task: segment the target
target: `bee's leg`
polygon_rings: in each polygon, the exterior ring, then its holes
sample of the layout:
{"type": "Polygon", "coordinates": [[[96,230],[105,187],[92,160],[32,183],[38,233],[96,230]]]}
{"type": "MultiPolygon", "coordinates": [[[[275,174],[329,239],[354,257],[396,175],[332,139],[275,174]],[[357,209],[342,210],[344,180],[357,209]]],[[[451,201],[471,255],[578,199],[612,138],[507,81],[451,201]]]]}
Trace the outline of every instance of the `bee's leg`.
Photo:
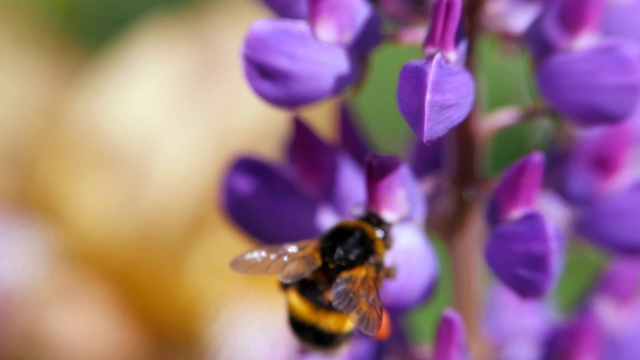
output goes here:
{"type": "Polygon", "coordinates": [[[394,266],[390,266],[392,267],[385,267],[383,270],[383,276],[386,278],[391,279],[395,278],[396,274],[396,267],[394,266]]]}

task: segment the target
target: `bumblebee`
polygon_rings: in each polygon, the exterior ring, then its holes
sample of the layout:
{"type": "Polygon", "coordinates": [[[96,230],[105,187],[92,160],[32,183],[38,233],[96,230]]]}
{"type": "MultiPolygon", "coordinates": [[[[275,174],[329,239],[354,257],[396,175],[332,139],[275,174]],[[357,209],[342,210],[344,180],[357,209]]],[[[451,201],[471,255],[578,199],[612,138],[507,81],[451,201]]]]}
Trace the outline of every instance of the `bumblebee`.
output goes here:
{"type": "Polygon", "coordinates": [[[374,213],[367,213],[358,219],[340,222],[318,239],[278,245],[261,247],[243,254],[234,259],[230,265],[234,271],[245,274],[259,275],[278,275],[286,296],[290,325],[297,337],[305,344],[313,348],[328,349],[335,348],[344,343],[352,334],[355,328],[368,335],[375,335],[381,330],[383,319],[383,309],[379,294],[379,289],[384,278],[392,276],[392,269],[385,267],[383,261],[385,253],[391,246],[389,231],[390,226],[374,213]]]}

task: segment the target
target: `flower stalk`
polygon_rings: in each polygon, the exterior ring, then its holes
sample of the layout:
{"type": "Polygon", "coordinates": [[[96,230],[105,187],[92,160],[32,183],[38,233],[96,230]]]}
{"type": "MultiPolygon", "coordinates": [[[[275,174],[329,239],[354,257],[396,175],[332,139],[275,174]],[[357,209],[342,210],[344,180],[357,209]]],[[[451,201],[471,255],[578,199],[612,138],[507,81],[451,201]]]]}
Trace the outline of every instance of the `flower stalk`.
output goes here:
{"type": "MultiPolygon", "coordinates": [[[[480,327],[482,296],[482,271],[476,271],[483,268],[482,249],[486,231],[484,221],[484,209],[477,192],[483,187],[480,171],[480,163],[478,157],[481,143],[478,125],[481,115],[480,105],[476,101],[472,110],[465,121],[453,130],[454,151],[452,185],[452,195],[454,199],[454,210],[448,227],[443,234],[448,248],[452,268],[454,305],[458,309],[467,327],[469,349],[472,356],[480,358],[487,351],[480,327]]],[[[479,33],[480,13],[483,6],[483,0],[472,0],[465,3],[463,18],[469,31],[466,67],[474,74],[477,68],[476,61],[476,50],[479,33]]]]}

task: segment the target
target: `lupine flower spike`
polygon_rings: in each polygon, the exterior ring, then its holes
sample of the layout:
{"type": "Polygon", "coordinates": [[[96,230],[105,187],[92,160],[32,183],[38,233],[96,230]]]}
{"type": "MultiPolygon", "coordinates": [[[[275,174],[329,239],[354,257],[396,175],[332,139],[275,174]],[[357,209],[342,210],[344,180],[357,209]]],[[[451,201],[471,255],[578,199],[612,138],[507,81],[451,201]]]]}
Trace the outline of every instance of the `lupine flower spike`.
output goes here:
{"type": "MultiPolygon", "coordinates": [[[[277,16],[251,25],[241,51],[245,76],[254,92],[270,104],[291,112],[292,130],[283,161],[275,162],[247,156],[237,159],[226,174],[222,189],[222,204],[230,221],[261,244],[254,256],[285,247],[287,259],[299,257],[308,246],[320,250],[300,265],[306,272],[296,273],[296,266],[278,275],[289,312],[290,329],[303,341],[291,349],[292,357],[307,360],[423,359],[440,360],[467,360],[475,354],[498,360],[579,359],[640,359],[639,295],[640,211],[640,32],[636,15],[640,0],[487,0],[465,8],[465,0],[262,0],[277,16]],[[406,141],[404,157],[376,154],[357,126],[363,124],[346,105],[353,95],[355,105],[363,106],[366,93],[347,90],[378,66],[366,67],[368,58],[382,41],[422,48],[421,58],[406,63],[400,70],[395,100],[400,113],[415,135],[406,141]],[[549,142],[537,141],[534,150],[507,168],[490,191],[480,170],[487,143],[497,130],[496,144],[501,143],[502,127],[556,115],[562,121],[550,121],[557,128],[549,142]],[[454,281],[454,303],[466,312],[462,316],[452,309],[444,310],[431,343],[415,346],[404,323],[410,311],[429,300],[440,277],[439,258],[427,236],[426,224],[450,246],[454,281]],[[476,89],[495,88],[494,72],[485,70],[496,49],[531,58],[533,73],[509,79],[528,93],[531,78],[537,95],[495,110],[515,115],[486,127],[484,110],[503,100],[493,92],[476,101],[476,89]],[[566,254],[591,245],[609,253],[610,263],[586,297],[570,310],[550,295],[560,283],[566,254]],[[345,96],[339,110],[338,140],[331,144],[316,135],[300,116],[302,107],[336,96],[345,96]],[[492,278],[485,294],[483,318],[464,302],[483,303],[475,277],[474,256],[483,256],[492,278]],[[331,336],[334,352],[320,352],[308,346],[304,328],[331,336]],[[484,220],[488,227],[483,252],[464,252],[465,244],[478,244],[476,227],[484,220]],[[300,310],[302,305],[327,312],[321,320],[300,310]],[[360,259],[362,239],[374,247],[360,259]],[[346,285],[348,279],[358,279],[359,292],[346,285]],[[458,131],[451,131],[467,119],[472,123],[458,131]],[[475,349],[482,340],[491,349],[475,349]],[[357,268],[359,276],[344,273],[357,268]],[[487,209],[479,220],[477,209],[487,209]],[[469,350],[464,325],[469,328],[469,350]]],[[[244,254],[230,264],[236,271],[256,274],[244,254]]]]}

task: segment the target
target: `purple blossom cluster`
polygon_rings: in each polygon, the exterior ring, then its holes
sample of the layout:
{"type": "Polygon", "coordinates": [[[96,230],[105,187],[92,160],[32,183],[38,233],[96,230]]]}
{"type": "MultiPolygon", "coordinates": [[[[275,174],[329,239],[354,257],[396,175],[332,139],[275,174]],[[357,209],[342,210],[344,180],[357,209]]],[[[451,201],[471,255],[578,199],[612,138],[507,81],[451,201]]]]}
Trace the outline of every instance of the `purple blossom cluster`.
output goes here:
{"type": "MultiPolygon", "coordinates": [[[[281,244],[319,237],[338,222],[374,212],[391,225],[392,246],[385,256],[385,265],[395,269],[395,278],[384,280],[378,292],[391,321],[391,336],[385,341],[357,333],[341,353],[328,355],[301,348],[291,349],[305,359],[327,358],[354,359],[383,358],[478,359],[640,359],[640,179],[638,171],[640,136],[640,27],[635,19],[640,12],[640,0],[492,0],[480,1],[444,0],[422,1],[398,0],[264,0],[278,17],[256,22],[248,31],[242,55],[247,82],[264,101],[293,112],[293,132],[285,151],[285,161],[277,163],[249,156],[238,159],[229,169],[222,189],[224,210],[234,223],[261,243],[281,244]],[[533,75],[540,97],[534,108],[554,120],[556,131],[551,142],[512,163],[495,182],[478,173],[483,133],[479,122],[488,123],[489,137],[506,126],[528,120],[529,109],[518,107],[509,120],[493,121],[476,102],[474,50],[479,36],[494,36],[529,52],[534,62],[533,75]],[[407,62],[398,74],[397,107],[414,134],[409,152],[400,156],[377,155],[357,128],[347,104],[357,89],[347,90],[367,75],[367,59],[378,45],[389,40],[422,47],[423,58],[407,62]],[[453,299],[456,308],[443,311],[432,346],[426,349],[410,342],[401,320],[407,312],[430,300],[442,269],[426,232],[426,223],[435,224],[428,229],[448,243],[463,241],[484,244],[484,263],[495,278],[476,299],[453,299]],[[576,308],[563,315],[552,296],[563,272],[566,254],[582,240],[611,256],[609,264],[576,308]],[[316,135],[298,114],[298,108],[335,96],[342,97],[337,143],[329,144],[316,135]],[[483,219],[488,231],[465,231],[473,205],[484,207],[483,219]],[[465,302],[483,301],[485,316],[463,310],[465,302]]],[[[450,255],[454,272],[469,277],[480,271],[450,255]]]]}

